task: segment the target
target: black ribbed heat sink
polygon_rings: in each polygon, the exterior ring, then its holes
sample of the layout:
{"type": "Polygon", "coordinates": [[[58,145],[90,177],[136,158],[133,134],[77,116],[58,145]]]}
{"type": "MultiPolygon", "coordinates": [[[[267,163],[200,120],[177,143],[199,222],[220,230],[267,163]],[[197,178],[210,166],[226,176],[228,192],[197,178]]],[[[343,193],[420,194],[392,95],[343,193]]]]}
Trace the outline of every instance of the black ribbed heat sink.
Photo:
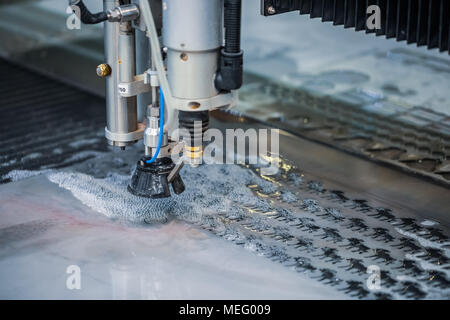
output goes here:
{"type": "Polygon", "coordinates": [[[266,16],[274,15],[298,10],[302,14],[309,14],[311,18],[322,18],[322,21],[332,21],[334,25],[342,25],[346,28],[353,28],[357,31],[364,30],[368,33],[374,33],[378,36],[384,35],[388,38],[396,38],[399,42],[404,40],[408,43],[415,43],[419,46],[426,46],[430,49],[437,48],[442,52],[446,51],[450,52],[450,25],[449,21],[450,1],[446,0],[261,0],[261,13],[266,16]],[[381,10],[381,29],[369,30],[365,24],[369,15],[366,12],[369,5],[378,5],[381,10]]]}

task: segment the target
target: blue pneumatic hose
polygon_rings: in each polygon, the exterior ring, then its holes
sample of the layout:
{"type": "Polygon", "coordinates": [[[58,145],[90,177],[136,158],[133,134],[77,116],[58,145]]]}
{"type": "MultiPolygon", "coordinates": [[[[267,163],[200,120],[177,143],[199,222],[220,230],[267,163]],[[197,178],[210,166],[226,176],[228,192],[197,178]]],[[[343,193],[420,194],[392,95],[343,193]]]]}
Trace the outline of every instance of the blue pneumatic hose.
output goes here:
{"type": "Polygon", "coordinates": [[[164,97],[162,89],[160,87],[160,128],[158,144],[156,151],[153,155],[151,159],[146,161],[146,163],[150,164],[156,160],[159,154],[162,143],[163,136],[164,122],[164,97]]]}

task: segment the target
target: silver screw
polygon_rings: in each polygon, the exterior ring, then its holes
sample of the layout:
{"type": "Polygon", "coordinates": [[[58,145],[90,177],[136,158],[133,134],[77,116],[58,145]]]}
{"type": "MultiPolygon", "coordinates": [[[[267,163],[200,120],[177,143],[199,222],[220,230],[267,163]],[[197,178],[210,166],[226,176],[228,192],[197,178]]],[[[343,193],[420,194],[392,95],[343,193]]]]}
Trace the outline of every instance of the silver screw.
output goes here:
{"type": "Polygon", "coordinates": [[[271,15],[275,14],[276,12],[275,8],[273,6],[269,6],[267,9],[267,12],[271,15]]]}

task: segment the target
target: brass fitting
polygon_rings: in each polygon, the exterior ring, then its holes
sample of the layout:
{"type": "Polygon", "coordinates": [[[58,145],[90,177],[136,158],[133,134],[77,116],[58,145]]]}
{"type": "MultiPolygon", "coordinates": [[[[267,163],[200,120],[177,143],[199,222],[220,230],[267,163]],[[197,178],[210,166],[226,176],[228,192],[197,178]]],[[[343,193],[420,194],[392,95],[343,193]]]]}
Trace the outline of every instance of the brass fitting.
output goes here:
{"type": "Polygon", "coordinates": [[[184,151],[187,158],[194,159],[198,159],[202,157],[203,153],[203,147],[201,146],[189,146],[185,145],[184,151]]]}
{"type": "Polygon", "coordinates": [[[105,77],[110,75],[112,70],[111,71],[111,67],[107,64],[103,63],[103,64],[98,65],[96,69],[96,72],[99,77],[105,77]]]}

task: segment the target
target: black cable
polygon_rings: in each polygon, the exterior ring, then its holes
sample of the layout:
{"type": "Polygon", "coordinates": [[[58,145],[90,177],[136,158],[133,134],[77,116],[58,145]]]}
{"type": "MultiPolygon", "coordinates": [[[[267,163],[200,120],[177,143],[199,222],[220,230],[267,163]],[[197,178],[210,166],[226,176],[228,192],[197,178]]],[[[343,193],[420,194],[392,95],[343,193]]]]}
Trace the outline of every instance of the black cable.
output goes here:
{"type": "Polygon", "coordinates": [[[224,48],[226,53],[240,53],[240,44],[241,22],[241,0],[225,0],[224,7],[224,16],[225,38],[225,46],[224,48]]]}
{"type": "MultiPolygon", "coordinates": [[[[84,4],[82,0],[71,0],[70,3],[71,6],[76,6],[79,8],[80,14],[79,19],[85,24],[97,24],[107,20],[108,18],[106,12],[99,12],[94,14],[90,12],[84,4]]],[[[78,12],[73,11],[76,13],[78,12]]]]}
{"type": "Polygon", "coordinates": [[[240,37],[241,27],[241,10],[242,0],[224,0],[224,16],[225,38],[225,43],[223,48],[221,51],[219,69],[215,79],[215,85],[217,89],[227,91],[239,89],[241,87],[243,79],[243,52],[241,49],[241,41],[240,37]]]}

